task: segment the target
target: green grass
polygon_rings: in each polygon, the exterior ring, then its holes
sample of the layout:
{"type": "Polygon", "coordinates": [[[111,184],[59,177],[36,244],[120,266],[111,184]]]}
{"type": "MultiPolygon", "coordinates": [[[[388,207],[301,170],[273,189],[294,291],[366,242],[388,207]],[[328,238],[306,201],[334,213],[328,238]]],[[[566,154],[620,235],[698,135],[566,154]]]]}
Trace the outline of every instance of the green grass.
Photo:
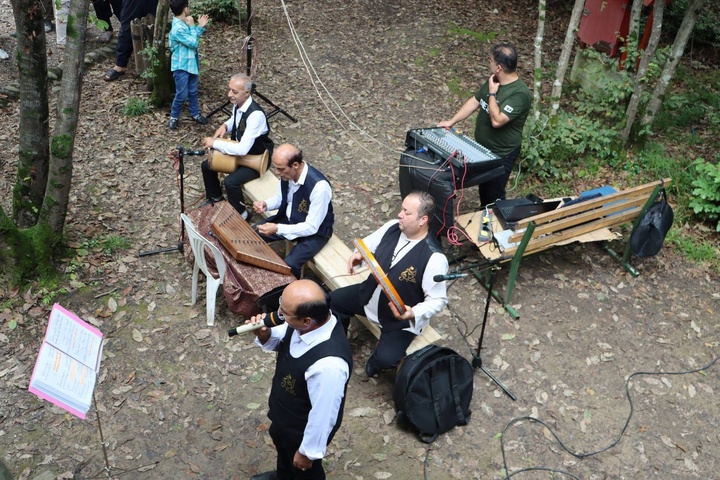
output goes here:
{"type": "Polygon", "coordinates": [[[101,243],[101,247],[104,254],[109,255],[113,255],[121,251],[128,250],[132,245],[129,239],[119,236],[107,236],[101,243]]]}
{"type": "Polygon", "coordinates": [[[125,116],[139,116],[148,113],[149,109],[150,109],[148,101],[141,99],[137,97],[130,97],[127,101],[123,112],[125,116]]]}

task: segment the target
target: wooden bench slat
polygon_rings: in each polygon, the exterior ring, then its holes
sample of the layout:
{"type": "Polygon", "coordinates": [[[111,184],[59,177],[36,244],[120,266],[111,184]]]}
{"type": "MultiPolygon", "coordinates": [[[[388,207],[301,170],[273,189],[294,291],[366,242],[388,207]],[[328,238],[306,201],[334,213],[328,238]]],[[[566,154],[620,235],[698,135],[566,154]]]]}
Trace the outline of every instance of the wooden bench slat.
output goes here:
{"type": "MultiPolygon", "coordinates": [[[[510,304],[513,289],[521,261],[525,256],[540,252],[559,245],[563,245],[576,241],[594,241],[607,239],[611,228],[633,222],[633,231],[637,224],[639,216],[656,198],[656,193],[660,188],[670,184],[671,178],[660,180],[599,197],[518,221],[515,230],[507,240],[512,246],[502,251],[488,247],[488,243],[476,245],[488,261],[499,263],[510,262],[510,270],[504,297],[494,290],[493,295],[515,319],[520,317],[510,304]]],[[[631,252],[629,242],[622,257],[607,247],[609,253],[620,262],[627,271],[634,275],[638,274],[632,267],[629,261],[631,252]]],[[[477,237],[478,222],[471,223],[477,213],[458,217],[459,224],[464,224],[470,238],[477,237]]],[[[493,226],[498,228],[497,219],[493,219],[493,226]]]]}

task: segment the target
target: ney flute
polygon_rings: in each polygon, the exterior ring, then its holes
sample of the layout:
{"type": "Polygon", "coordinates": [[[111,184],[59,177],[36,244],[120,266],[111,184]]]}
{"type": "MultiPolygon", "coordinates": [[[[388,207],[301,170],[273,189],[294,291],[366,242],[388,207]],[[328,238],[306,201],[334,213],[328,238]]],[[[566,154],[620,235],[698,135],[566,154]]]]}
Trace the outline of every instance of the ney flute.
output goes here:
{"type": "Polygon", "coordinates": [[[264,317],[263,321],[256,324],[245,324],[228,330],[228,336],[230,337],[252,331],[261,328],[265,326],[269,328],[280,325],[280,324],[284,323],[284,319],[282,315],[279,314],[279,312],[271,312],[264,317]]]}

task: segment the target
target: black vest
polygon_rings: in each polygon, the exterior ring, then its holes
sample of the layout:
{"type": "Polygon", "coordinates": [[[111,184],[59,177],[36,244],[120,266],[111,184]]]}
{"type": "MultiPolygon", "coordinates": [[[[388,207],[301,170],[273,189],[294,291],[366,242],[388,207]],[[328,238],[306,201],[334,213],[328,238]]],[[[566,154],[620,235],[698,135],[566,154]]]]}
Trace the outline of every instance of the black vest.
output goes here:
{"type": "MultiPolygon", "coordinates": [[[[267,118],[262,107],[253,100],[246,112],[240,111],[237,105],[233,111],[233,126],[230,139],[238,142],[242,137],[246,128],[246,121],[250,114],[256,111],[262,112],[265,117],[267,123],[267,118]]],[[[270,138],[270,127],[268,123],[268,131],[256,138],[253,145],[247,153],[253,155],[260,155],[267,149],[271,158],[274,147],[274,143],[270,138]]]]}
{"type": "MultiPolygon", "coordinates": [[[[278,223],[298,224],[305,221],[309,212],[310,204],[310,194],[317,183],[324,180],[329,182],[325,176],[318,170],[307,163],[308,170],[304,184],[294,193],[290,218],[288,219],[286,214],[289,185],[289,181],[281,181],[281,189],[282,199],[277,215],[271,221],[278,223]]],[[[326,215],[321,224],[318,230],[317,235],[324,237],[331,237],[333,232],[334,216],[332,203],[330,201],[326,215]]]]}
{"type": "MultiPolygon", "coordinates": [[[[376,260],[404,303],[410,307],[424,301],[425,295],[421,285],[428,261],[433,253],[442,253],[441,248],[436,239],[430,235],[426,236],[424,240],[419,241],[410,251],[391,268],[392,257],[401,233],[397,223],[387,230],[374,254],[376,260]]],[[[410,327],[410,321],[398,321],[393,314],[388,304],[389,300],[382,290],[378,306],[378,317],[384,331],[394,331],[410,327]]],[[[369,302],[378,284],[374,276],[370,275],[361,285],[359,294],[363,305],[369,302]]]]}
{"type": "MultiPolygon", "coordinates": [[[[290,345],[293,328],[288,328],[287,333],[279,345],[275,373],[272,384],[272,388],[269,400],[269,409],[268,416],[272,422],[282,425],[283,431],[298,444],[301,443],[311,407],[305,376],[306,370],[318,360],[330,356],[339,357],[347,362],[350,375],[353,367],[351,349],[341,322],[337,321],[329,339],[315,346],[298,358],[293,358],[290,354],[290,345]]],[[[345,385],[345,394],[341,403],[336,422],[328,438],[328,445],[341,425],[349,378],[345,385]]]]}

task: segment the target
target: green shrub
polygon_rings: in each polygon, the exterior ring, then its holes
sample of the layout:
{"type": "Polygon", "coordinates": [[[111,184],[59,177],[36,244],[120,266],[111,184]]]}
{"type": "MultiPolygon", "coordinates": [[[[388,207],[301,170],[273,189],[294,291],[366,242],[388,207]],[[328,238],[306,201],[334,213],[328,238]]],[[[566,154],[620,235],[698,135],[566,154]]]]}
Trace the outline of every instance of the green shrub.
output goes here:
{"type": "Polygon", "coordinates": [[[199,16],[203,14],[207,14],[213,22],[228,23],[240,22],[245,16],[244,6],[245,2],[241,4],[240,0],[199,0],[192,3],[191,7],[194,16],[199,16]]]}
{"type": "Polygon", "coordinates": [[[135,97],[130,97],[127,101],[124,110],[124,115],[129,116],[139,116],[145,114],[149,111],[149,103],[145,100],[135,97]]]}
{"type": "MultiPolygon", "coordinates": [[[[720,233],[720,166],[717,164],[710,163],[699,157],[693,164],[695,168],[697,175],[691,184],[695,187],[693,191],[693,198],[689,205],[699,217],[709,221],[717,222],[716,229],[720,233]]],[[[720,155],[716,158],[720,161],[720,155]]]]}

